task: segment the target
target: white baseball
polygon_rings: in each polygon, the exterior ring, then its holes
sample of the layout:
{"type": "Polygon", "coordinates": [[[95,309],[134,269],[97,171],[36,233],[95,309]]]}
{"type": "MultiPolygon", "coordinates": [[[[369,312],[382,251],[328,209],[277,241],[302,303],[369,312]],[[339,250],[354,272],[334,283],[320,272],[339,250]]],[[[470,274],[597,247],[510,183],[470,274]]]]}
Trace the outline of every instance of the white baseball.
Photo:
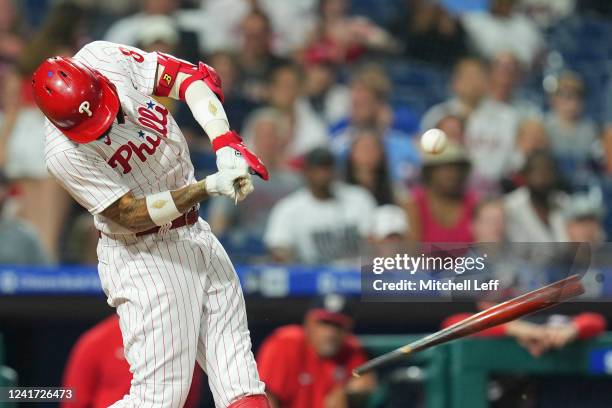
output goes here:
{"type": "Polygon", "coordinates": [[[438,154],[443,151],[447,144],[447,136],[442,130],[435,128],[426,131],[423,134],[420,141],[422,149],[427,153],[434,154],[438,154]]]}

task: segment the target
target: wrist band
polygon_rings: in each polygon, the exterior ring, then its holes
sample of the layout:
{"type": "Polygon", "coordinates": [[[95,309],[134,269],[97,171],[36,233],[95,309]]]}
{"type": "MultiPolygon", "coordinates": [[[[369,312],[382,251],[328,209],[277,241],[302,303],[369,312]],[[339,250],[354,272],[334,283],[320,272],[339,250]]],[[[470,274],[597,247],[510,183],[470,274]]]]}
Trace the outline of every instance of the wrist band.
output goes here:
{"type": "Polygon", "coordinates": [[[165,191],[159,193],[148,195],[146,197],[146,203],[148,212],[151,219],[156,225],[161,226],[165,225],[177,218],[181,215],[176,206],[170,191],[165,191]]]}

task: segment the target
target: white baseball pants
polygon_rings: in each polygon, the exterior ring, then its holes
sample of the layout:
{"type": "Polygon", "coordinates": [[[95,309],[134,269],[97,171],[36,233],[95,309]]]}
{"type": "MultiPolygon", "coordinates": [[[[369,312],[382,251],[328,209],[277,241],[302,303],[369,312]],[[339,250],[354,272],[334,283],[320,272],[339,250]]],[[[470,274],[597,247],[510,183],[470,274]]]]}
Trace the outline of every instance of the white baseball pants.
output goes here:
{"type": "Polygon", "coordinates": [[[99,270],[100,279],[109,304],[116,308],[119,316],[126,358],[129,363],[133,378],[129,394],[111,407],[182,407],[187,397],[196,360],[208,375],[216,407],[225,407],[245,395],[264,394],[264,385],[259,379],[251,347],[243,294],[234,268],[226,252],[211,232],[207,223],[200,219],[195,225],[172,230],[163,235],[153,234],[140,237],[102,234],[98,244],[99,270]]]}

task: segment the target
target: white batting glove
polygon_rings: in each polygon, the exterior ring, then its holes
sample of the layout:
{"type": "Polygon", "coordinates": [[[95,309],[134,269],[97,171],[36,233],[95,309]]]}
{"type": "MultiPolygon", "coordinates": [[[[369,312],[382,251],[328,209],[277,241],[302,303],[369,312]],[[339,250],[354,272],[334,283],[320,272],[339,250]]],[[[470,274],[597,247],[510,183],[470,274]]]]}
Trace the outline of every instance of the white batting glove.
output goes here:
{"type": "Polygon", "coordinates": [[[245,175],[249,175],[249,166],[244,158],[240,152],[228,146],[220,148],[216,153],[216,161],[217,167],[219,171],[232,170],[240,171],[245,175]]]}
{"type": "Polygon", "coordinates": [[[227,146],[220,149],[216,152],[217,157],[216,162],[219,173],[229,172],[237,178],[240,178],[240,182],[236,193],[235,200],[236,202],[244,200],[244,198],[254,190],[249,170],[249,166],[240,152],[230,147],[227,146]]]}
{"type": "Polygon", "coordinates": [[[242,170],[258,176],[267,181],[269,178],[269,173],[266,167],[260,159],[243,144],[242,139],[235,131],[229,131],[211,140],[213,148],[217,155],[217,165],[219,170],[233,169],[242,170]]]}
{"type": "Polygon", "coordinates": [[[206,177],[204,181],[204,185],[207,192],[210,196],[226,196],[232,198],[236,202],[244,200],[254,189],[249,174],[244,175],[243,171],[237,170],[223,170],[206,177]]]}

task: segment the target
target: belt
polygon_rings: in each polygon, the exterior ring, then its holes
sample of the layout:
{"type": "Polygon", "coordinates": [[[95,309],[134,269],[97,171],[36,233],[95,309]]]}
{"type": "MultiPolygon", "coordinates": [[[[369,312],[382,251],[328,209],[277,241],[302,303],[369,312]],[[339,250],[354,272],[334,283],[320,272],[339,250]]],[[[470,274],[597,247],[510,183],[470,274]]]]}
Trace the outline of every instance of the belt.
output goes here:
{"type": "MultiPolygon", "coordinates": [[[[170,227],[165,230],[171,230],[182,227],[187,225],[191,225],[195,224],[198,220],[199,216],[199,212],[197,207],[193,207],[190,211],[187,212],[173,220],[170,227]]],[[[163,227],[157,226],[151,228],[147,230],[141,231],[135,234],[135,236],[142,236],[159,233],[162,228],[163,227]]],[[[102,236],[102,232],[98,231],[99,238],[102,236]]]]}

